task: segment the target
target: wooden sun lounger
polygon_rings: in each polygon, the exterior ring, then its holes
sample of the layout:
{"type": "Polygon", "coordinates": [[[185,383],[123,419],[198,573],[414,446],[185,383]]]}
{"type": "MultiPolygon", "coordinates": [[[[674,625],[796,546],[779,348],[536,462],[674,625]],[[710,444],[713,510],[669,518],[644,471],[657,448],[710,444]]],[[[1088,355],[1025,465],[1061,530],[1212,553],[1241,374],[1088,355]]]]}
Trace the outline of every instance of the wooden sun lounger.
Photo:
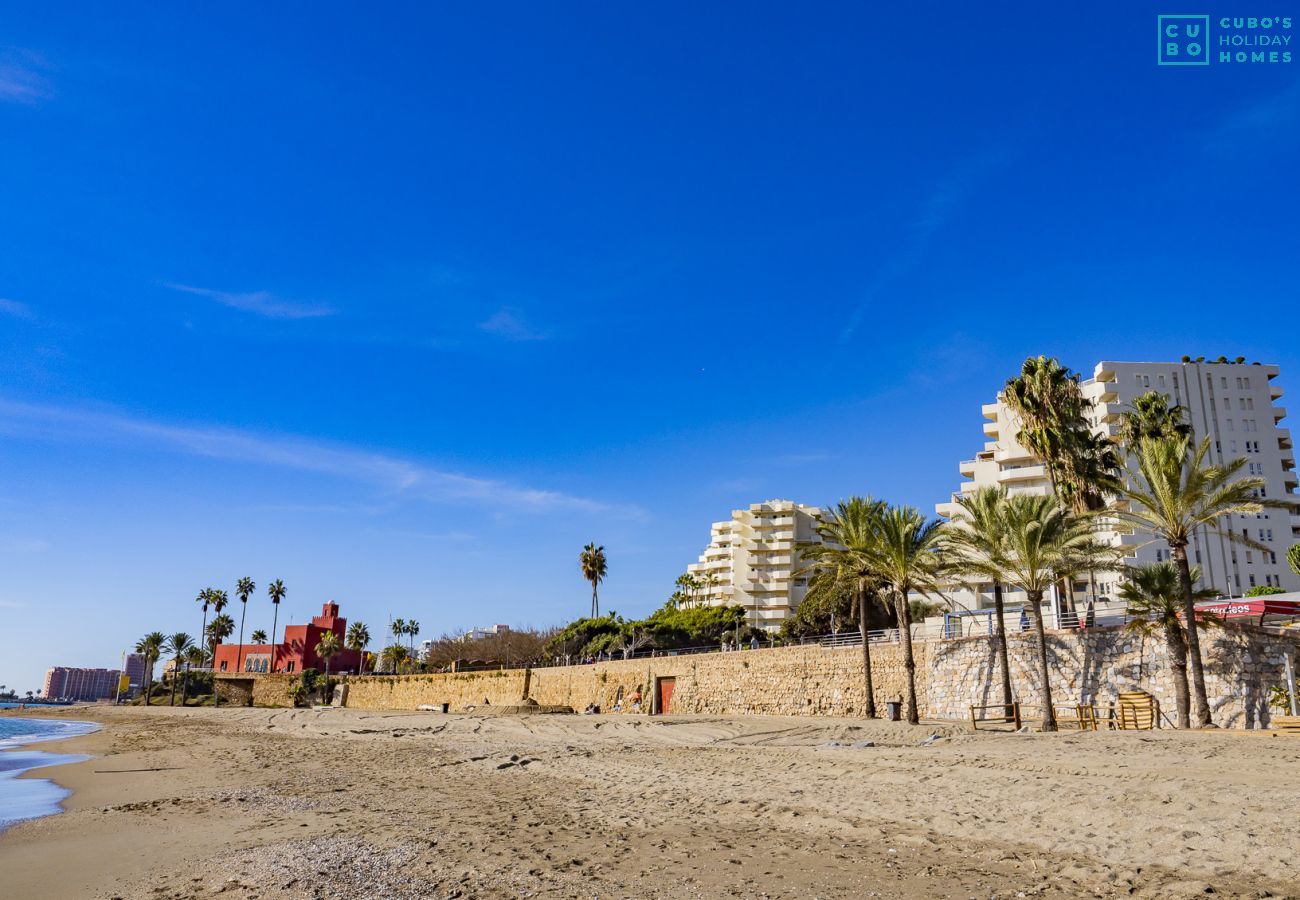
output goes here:
{"type": "Polygon", "coordinates": [[[1283,734],[1293,734],[1300,735],[1300,716],[1280,715],[1274,715],[1271,719],[1271,728],[1276,731],[1283,734]]]}
{"type": "Polygon", "coordinates": [[[1152,730],[1159,727],[1160,710],[1158,700],[1147,691],[1121,691],[1117,702],[1115,725],[1121,730],[1152,730]]]}

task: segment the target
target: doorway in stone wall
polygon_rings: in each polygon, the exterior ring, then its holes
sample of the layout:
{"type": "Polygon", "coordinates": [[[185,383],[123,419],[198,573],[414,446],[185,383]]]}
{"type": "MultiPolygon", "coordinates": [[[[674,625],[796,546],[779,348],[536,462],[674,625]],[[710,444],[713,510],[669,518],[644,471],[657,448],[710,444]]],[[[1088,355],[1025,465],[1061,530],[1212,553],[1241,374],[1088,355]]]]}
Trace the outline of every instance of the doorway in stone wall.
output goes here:
{"type": "Polygon", "coordinates": [[[655,704],[654,715],[668,715],[671,708],[671,701],[675,687],[675,677],[660,677],[655,679],[655,704]]]}

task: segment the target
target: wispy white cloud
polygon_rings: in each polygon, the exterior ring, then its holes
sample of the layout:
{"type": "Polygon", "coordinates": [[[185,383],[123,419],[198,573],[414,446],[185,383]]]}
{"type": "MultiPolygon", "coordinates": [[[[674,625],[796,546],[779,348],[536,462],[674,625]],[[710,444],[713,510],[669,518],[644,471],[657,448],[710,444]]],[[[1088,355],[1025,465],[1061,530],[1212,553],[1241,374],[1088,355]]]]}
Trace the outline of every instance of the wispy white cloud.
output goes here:
{"type": "Polygon", "coordinates": [[[326,304],[310,303],[286,300],[269,291],[239,292],[230,292],[174,283],[166,283],[166,287],[177,291],[210,299],[228,307],[274,319],[300,319],[333,316],[337,311],[326,304]]]}
{"type": "Polygon", "coordinates": [[[49,68],[41,55],[28,50],[10,48],[0,51],[0,101],[34,106],[53,96],[53,88],[43,72],[49,68]]]}
{"type": "Polygon", "coordinates": [[[1286,88],[1249,103],[1235,110],[1220,121],[1208,135],[1207,146],[1212,150],[1223,151],[1246,145],[1254,149],[1264,148],[1276,151],[1300,143],[1300,80],[1295,80],[1286,88]]]}
{"type": "Polygon", "coordinates": [[[15,318],[26,320],[31,320],[35,318],[33,311],[26,305],[22,303],[8,299],[0,298],[0,314],[6,315],[15,318]]]}
{"type": "Polygon", "coordinates": [[[955,217],[974,191],[991,173],[1008,165],[1014,157],[1014,150],[1010,144],[998,144],[983,149],[963,159],[944,177],[933,184],[905,235],[904,243],[900,251],[888,259],[869,282],[859,303],[854,308],[839,335],[840,346],[846,344],[855,334],[885,288],[914,272],[924,260],[936,233],[955,217]]]}
{"type": "Polygon", "coordinates": [[[476,504],[503,509],[541,512],[570,510],[638,518],[645,516],[639,507],[614,505],[562,492],[511,484],[503,481],[444,470],[401,457],[294,436],[267,435],[227,428],[167,424],[108,411],[18,403],[0,399],[0,433],[53,441],[141,444],[155,451],[159,449],[232,462],[284,468],[365,483],[392,495],[432,501],[476,504]]]}
{"type": "Polygon", "coordinates": [[[479,328],[486,332],[511,341],[535,341],[548,339],[549,334],[544,331],[535,328],[525,321],[519,312],[510,308],[502,308],[487,319],[479,324],[479,328]]]}

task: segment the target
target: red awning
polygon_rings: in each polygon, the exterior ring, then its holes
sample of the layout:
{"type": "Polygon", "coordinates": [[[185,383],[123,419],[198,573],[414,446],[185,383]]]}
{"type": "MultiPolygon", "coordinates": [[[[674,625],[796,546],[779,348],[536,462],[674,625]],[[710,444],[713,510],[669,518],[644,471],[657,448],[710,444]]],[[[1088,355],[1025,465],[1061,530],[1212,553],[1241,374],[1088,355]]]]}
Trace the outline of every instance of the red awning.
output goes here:
{"type": "Polygon", "coordinates": [[[1280,600],[1265,596],[1259,597],[1202,602],[1196,605],[1197,611],[1211,613],[1224,618],[1245,617],[1257,617],[1269,615],[1292,616],[1300,616],[1300,601],[1290,600],[1280,600]]]}

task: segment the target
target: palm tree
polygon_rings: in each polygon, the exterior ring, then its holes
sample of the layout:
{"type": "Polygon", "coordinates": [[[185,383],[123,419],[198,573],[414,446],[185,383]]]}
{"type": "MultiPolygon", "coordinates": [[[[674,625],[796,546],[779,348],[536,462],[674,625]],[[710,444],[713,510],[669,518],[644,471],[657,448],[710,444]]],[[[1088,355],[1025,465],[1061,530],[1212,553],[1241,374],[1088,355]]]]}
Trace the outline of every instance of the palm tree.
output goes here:
{"type": "Polygon", "coordinates": [[[1153,437],[1182,437],[1192,435],[1191,425],[1186,421],[1186,408],[1177,405],[1171,406],[1167,395],[1157,391],[1149,391],[1135,398],[1132,404],[1132,409],[1121,414],[1120,437],[1123,444],[1128,447],[1136,447],[1142,438],[1153,437]]]}
{"type": "MultiPolygon", "coordinates": [[[[1025,359],[1020,376],[1008,380],[1003,393],[1004,400],[1020,419],[1022,426],[1015,439],[1042,460],[1053,490],[1062,503],[1078,514],[1103,508],[1107,501],[1106,495],[1117,493],[1120,460],[1110,439],[1091,431],[1085,413],[1089,406],[1080,389],[1078,375],[1061,366],[1056,359],[1039,356],[1025,359]]],[[[1073,610],[1073,592],[1062,582],[1057,593],[1065,606],[1073,610]]]]}
{"type": "Polygon", "coordinates": [[[953,552],[949,561],[957,573],[991,579],[993,590],[995,625],[995,646],[1001,670],[1003,702],[1009,716],[1013,699],[1006,634],[1003,584],[1005,580],[1006,533],[1003,517],[1007,496],[1005,486],[986,486],[971,494],[964,494],[958,499],[959,511],[953,521],[955,526],[947,531],[947,545],[953,552]]]}
{"type": "Polygon", "coordinates": [[[420,627],[418,621],[411,619],[406,624],[406,632],[410,637],[410,644],[412,656],[415,656],[414,645],[414,638],[419,635],[420,627]]]}
{"type": "Polygon", "coordinates": [[[251,634],[250,639],[255,645],[265,645],[268,640],[266,630],[258,629],[251,634]]]}
{"type": "Polygon", "coordinates": [[[938,552],[944,532],[944,524],[937,520],[929,520],[916,508],[908,506],[886,506],[876,519],[868,554],[868,565],[891,595],[899,627],[907,679],[907,721],[912,724],[919,724],[915,682],[915,665],[911,634],[911,616],[909,595],[912,590],[936,595],[940,593],[939,578],[944,568],[938,552]]]}
{"type": "MultiPolygon", "coordinates": [[[[173,654],[173,660],[174,664],[169,702],[169,706],[174,706],[177,680],[182,677],[181,664],[181,657],[187,653],[193,643],[191,637],[187,633],[179,632],[167,638],[164,648],[166,652],[173,654]]],[[[188,681],[186,677],[186,684],[182,700],[183,706],[188,692],[188,681]]]]}
{"type": "Polygon", "coordinates": [[[187,676],[185,684],[185,693],[183,696],[182,706],[186,704],[188,696],[188,671],[192,668],[201,668],[207,663],[206,652],[200,643],[193,643],[186,652],[185,656],[185,660],[187,668],[187,676]]]}
{"type": "Polygon", "coordinates": [[[1140,439],[1134,450],[1134,461],[1127,466],[1128,480],[1118,489],[1126,508],[1116,509],[1113,514],[1122,521],[1148,531],[1167,542],[1178,573],[1182,593],[1192,682],[1198,726],[1212,726],[1196,621],[1195,596],[1187,547],[1198,528],[1218,532],[1233,541],[1263,550],[1268,549],[1225,526],[1220,519],[1233,515],[1255,515],[1265,506],[1280,506],[1277,502],[1261,501],[1254,496],[1266,485],[1265,479],[1257,476],[1235,477],[1247,462],[1242,456],[1220,466],[1206,463],[1211,440],[1207,437],[1194,447],[1190,435],[1140,439]]]}
{"type": "Polygon", "coordinates": [[[161,655],[167,639],[163,633],[155,631],[145,635],[135,646],[135,652],[144,657],[146,672],[146,682],[144,689],[145,705],[149,706],[153,682],[153,665],[161,655]]]}
{"type": "Polygon", "coordinates": [[[1090,519],[1076,515],[1065,507],[1053,496],[1019,494],[1008,497],[1002,507],[1006,541],[999,564],[1007,581],[1024,591],[1036,634],[1043,709],[1042,730],[1056,731],[1056,722],[1052,699],[1041,604],[1045,593],[1058,579],[1072,575],[1086,565],[1094,565],[1103,552],[1095,540],[1090,519]]]}
{"type": "Polygon", "coordinates": [[[580,555],[580,566],[583,577],[592,584],[592,601],[591,618],[599,618],[598,585],[607,576],[607,562],[603,546],[597,546],[592,542],[585,546],[580,555]]]}
{"type": "Polygon", "coordinates": [[[371,639],[367,626],[359,620],[350,625],[347,634],[346,646],[359,654],[358,674],[364,674],[365,649],[371,639]]]}
{"type": "Polygon", "coordinates": [[[398,673],[401,668],[409,659],[409,653],[406,647],[398,642],[385,648],[382,653],[381,658],[385,664],[385,668],[391,667],[394,674],[398,673]]]}
{"type": "Polygon", "coordinates": [[[390,629],[396,641],[400,644],[404,635],[406,634],[406,623],[405,619],[399,618],[392,621],[390,629]]]}
{"type": "Polygon", "coordinates": [[[315,648],[315,652],[324,661],[324,678],[323,697],[327,696],[329,689],[329,681],[330,663],[332,659],[342,649],[342,645],[337,635],[332,632],[326,632],[321,637],[315,648]]]}
{"type": "Polygon", "coordinates": [[[236,672],[242,672],[242,654],[244,627],[248,599],[255,591],[256,585],[250,577],[242,577],[237,581],[236,593],[241,602],[241,616],[239,628],[239,642],[238,646],[236,672]]]}
{"type": "MultiPolygon", "coordinates": [[[[278,623],[278,609],[280,603],[286,595],[287,591],[281,579],[276,579],[268,585],[267,591],[274,608],[273,617],[273,626],[270,637],[274,638],[278,633],[277,629],[278,623]]],[[[274,665],[275,661],[275,646],[272,649],[271,672],[275,671],[274,665]]]]}
{"type": "Polygon", "coordinates": [[[852,588],[857,604],[859,629],[862,642],[865,705],[864,716],[873,719],[876,714],[868,632],[868,602],[879,581],[878,571],[873,567],[871,554],[879,520],[886,505],[871,498],[855,496],[838,504],[834,510],[827,513],[817,527],[823,542],[799,547],[803,558],[809,560],[814,573],[810,594],[828,594],[846,581],[852,588]]]}
{"type": "Polygon", "coordinates": [[[214,617],[208,624],[207,642],[214,660],[217,645],[223,643],[235,630],[235,622],[229,615],[221,614],[214,617]]]}
{"type": "Polygon", "coordinates": [[[200,591],[196,598],[196,602],[200,603],[202,607],[202,626],[199,633],[201,642],[207,631],[207,616],[212,599],[213,589],[209,587],[200,591]]]}
{"type": "Polygon", "coordinates": [[[1021,428],[1016,437],[1016,441],[1042,459],[1055,491],[1066,478],[1069,433],[1083,422],[1084,401],[1078,385],[1078,377],[1062,366],[1056,359],[1039,356],[1027,358],[1022,365],[1021,374],[1006,383],[1003,394],[1005,402],[1020,419],[1021,428]]]}
{"type": "MultiPolygon", "coordinates": [[[[1174,677],[1178,727],[1186,729],[1190,727],[1190,697],[1187,673],[1188,659],[1186,631],[1181,620],[1183,613],[1183,598],[1178,569],[1172,562],[1161,562],[1129,570],[1127,580],[1119,589],[1119,596],[1126,601],[1129,619],[1126,628],[1150,636],[1158,632],[1163,634],[1174,677]]],[[[1211,590],[1201,590],[1194,593],[1195,599],[1213,599],[1218,592],[1211,590]]],[[[1191,572],[1192,581],[1199,580],[1200,572],[1194,567],[1191,572]]],[[[1201,612],[1202,622],[1207,621],[1207,614],[1201,612]]]]}

